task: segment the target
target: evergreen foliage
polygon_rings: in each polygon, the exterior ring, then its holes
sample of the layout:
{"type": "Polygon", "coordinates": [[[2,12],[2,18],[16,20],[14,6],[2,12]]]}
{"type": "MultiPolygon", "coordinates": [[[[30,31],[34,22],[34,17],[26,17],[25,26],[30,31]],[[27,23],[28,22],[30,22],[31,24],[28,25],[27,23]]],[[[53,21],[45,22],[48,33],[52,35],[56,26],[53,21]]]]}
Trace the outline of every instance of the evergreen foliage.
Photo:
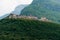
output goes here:
{"type": "Polygon", "coordinates": [[[4,20],[0,20],[0,40],[60,40],[60,24],[57,24],[49,22],[44,22],[35,20],[21,19],[2,19],[4,20]]]}

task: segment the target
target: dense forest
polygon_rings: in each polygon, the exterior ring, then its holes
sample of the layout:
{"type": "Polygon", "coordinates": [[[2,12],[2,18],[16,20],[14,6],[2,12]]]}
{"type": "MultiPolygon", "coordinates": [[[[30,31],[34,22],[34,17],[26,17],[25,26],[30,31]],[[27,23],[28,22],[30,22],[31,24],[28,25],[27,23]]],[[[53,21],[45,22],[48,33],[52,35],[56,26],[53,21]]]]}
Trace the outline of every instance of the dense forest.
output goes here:
{"type": "Polygon", "coordinates": [[[25,15],[29,16],[28,15],[36,16],[39,17],[37,18],[46,17],[51,20],[56,21],[54,22],[60,23],[60,4],[57,4],[55,3],[50,0],[34,0],[31,5],[30,5],[22,10],[21,15],[25,15]]]}
{"type": "Polygon", "coordinates": [[[44,22],[36,20],[22,19],[4,19],[0,20],[0,40],[60,40],[60,24],[53,23],[49,22],[44,22]]]}

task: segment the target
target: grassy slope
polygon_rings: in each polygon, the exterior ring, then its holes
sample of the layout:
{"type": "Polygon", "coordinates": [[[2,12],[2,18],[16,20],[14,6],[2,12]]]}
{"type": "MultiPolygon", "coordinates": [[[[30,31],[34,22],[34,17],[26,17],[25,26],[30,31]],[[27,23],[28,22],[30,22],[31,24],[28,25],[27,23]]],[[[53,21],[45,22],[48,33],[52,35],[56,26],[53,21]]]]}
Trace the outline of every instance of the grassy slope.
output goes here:
{"type": "Polygon", "coordinates": [[[2,19],[4,20],[0,20],[0,40],[39,40],[37,39],[44,40],[50,40],[48,39],[55,40],[60,40],[60,25],[58,24],[46,22],[43,22],[35,20],[31,20],[23,19],[2,19]]]}

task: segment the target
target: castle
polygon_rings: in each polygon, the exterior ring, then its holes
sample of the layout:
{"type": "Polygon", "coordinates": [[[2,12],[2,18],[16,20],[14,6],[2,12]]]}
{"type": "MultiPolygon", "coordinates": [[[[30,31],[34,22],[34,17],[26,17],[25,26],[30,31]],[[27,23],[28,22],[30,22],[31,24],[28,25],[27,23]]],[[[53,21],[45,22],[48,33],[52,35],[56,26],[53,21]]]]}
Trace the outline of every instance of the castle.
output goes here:
{"type": "Polygon", "coordinates": [[[33,16],[29,15],[31,16],[20,15],[10,14],[9,19],[12,18],[17,19],[18,18],[29,19],[39,19],[37,17],[33,16]]]}
{"type": "Polygon", "coordinates": [[[38,20],[42,21],[50,21],[45,17],[41,17],[42,18],[38,20]]]}
{"type": "Polygon", "coordinates": [[[14,18],[14,19],[21,18],[26,19],[30,19],[42,21],[47,21],[45,22],[51,21],[49,20],[45,17],[41,17],[39,20],[38,17],[33,16],[29,15],[31,16],[20,15],[10,14],[9,19],[14,18]]]}

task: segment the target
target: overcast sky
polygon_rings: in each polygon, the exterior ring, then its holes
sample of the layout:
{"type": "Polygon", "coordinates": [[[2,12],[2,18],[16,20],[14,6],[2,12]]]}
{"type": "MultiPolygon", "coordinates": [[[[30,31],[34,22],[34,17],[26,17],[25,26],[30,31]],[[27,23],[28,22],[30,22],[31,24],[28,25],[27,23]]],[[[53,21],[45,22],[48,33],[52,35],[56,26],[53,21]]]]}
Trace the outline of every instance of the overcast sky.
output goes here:
{"type": "Polygon", "coordinates": [[[0,16],[7,14],[5,13],[9,13],[13,11],[14,11],[15,8],[19,5],[24,4],[28,4],[28,5],[32,3],[33,0],[0,0],[0,16]]]}

